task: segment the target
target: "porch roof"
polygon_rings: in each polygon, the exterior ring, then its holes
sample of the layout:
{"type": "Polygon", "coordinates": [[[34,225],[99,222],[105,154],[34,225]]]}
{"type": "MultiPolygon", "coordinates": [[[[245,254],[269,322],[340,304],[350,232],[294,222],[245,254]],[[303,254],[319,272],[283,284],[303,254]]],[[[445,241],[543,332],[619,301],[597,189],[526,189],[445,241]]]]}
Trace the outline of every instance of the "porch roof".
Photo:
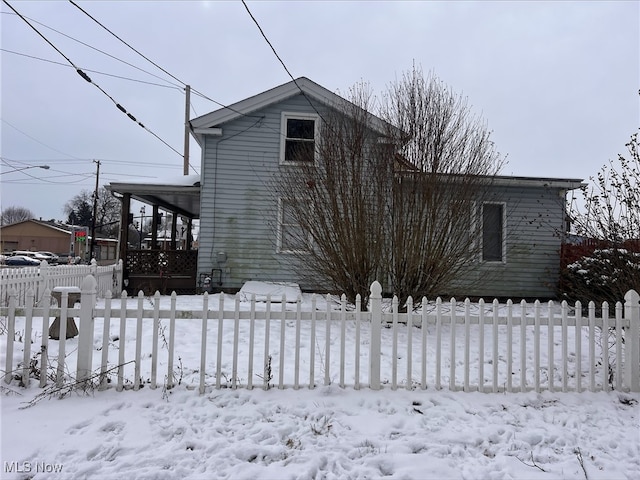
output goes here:
{"type": "Polygon", "coordinates": [[[151,205],[156,205],[160,208],[191,218],[199,218],[200,210],[200,175],[188,175],[171,179],[155,180],[145,180],[144,183],[135,181],[123,182],[112,182],[105,187],[112,193],[121,195],[130,194],[132,199],[151,205]]]}

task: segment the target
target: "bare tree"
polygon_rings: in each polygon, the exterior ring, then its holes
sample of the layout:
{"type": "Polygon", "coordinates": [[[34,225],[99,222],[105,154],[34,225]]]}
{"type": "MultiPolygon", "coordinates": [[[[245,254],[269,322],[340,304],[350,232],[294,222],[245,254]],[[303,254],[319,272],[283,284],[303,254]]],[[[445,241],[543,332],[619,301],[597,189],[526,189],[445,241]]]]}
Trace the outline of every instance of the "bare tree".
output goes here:
{"type": "Polygon", "coordinates": [[[475,259],[481,243],[477,237],[482,228],[473,219],[475,206],[482,204],[483,195],[501,164],[485,125],[471,114],[465,102],[434,77],[424,78],[421,71],[415,69],[391,86],[381,108],[377,108],[367,87],[360,84],[351,90],[350,101],[323,110],[320,132],[314,148],[301,141],[292,164],[281,167],[274,179],[273,191],[279,202],[278,238],[303,269],[330,281],[336,290],[344,292],[351,301],[360,293],[366,300],[372,280],[382,280],[404,303],[409,295],[431,295],[450,291],[458,273],[475,259]],[[376,108],[378,116],[369,113],[376,108]]]}
{"type": "MultiPolygon", "coordinates": [[[[118,223],[120,215],[120,202],[107,190],[102,186],[98,191],[98,198],[96,216],[96,231],[104,235],[115,235],[118,229],[118,223]]],[[[64,212],[68,218],[68,222],[77,225],[91,227],[93,216],[93,198],[94,192],[87,190],[83,190],[64,205],[64,212]]]]}
{"type": "Polygon", "coordinates": [[[638,147],[638,131],[631,136],[627,145],[628,155],[619,154],[617,163],[612,161],[607,165],[603,166],[596,176],[591,178],[591,183],[581,189],[583,204],[573,203],[571,215],[574,220],[575,230],[578,235],[584,238],[576,245],[564,246],[572,255],[565,254],[569,257],[561,271],[559,289],[563,296],[571,301],[582,300],[586,309],[587,302],[592,300],[600,304],[606,300],[612,305],[618,301],[622,301],[626,292],[631,289],[640,290],[640,153],[638,147]]]}
{"type": "Polygon", "coordinates": [[[357,294],[361,294],[366,302],[370,285],[381,271],[385,246],[385,221],[384,212],[389,181],[392,177],[392,150],[387,143],[378,141],[384,132],[374,127],[369,109],[373,100],[367,85],[360,84],[351,89],[351,102],[323,111],[320,137],[312,150],[301,143],[292,155],[295,163],[281,169],[274,183],[273,191],[278,199],[280,220],[278,233],[280,250],[297,258],[305,271],[330,281],[335,289],[346,294],[353,302],[357,294]]]}
{"type": "Polygon", "coordinates": [[[590,185],[585,185],[581,191],[584,204],[582,209],[574,204],[572,213],[575,223],[576,233],[592,239],[604,241],[612,245],[619,245],[632,240],[640,241],[640,159],[638,131],[631,136],[630,140],[626,145],[628,152],[627,157],[619,153],[617,163],[612,161],[601,168],[596,177],[592,177],[590,185]]]}
{"type": "Polygon", "coordinates": [[[14,206],[10,206],[5,209],[3,209],[0,217],[0,225],[7,225],[20,222],[34,218],[34,214],[27,208],[14,206]]]}
{"type": "Polygon", "coordinates": [[[392,220],[389,233],[388,268],[392,290],[403,303],[409,295],[428,296],[454,293],[456,278],[477,260],[481,246],[502,239],[486,238],[481,241],[483,215],[481,209],[493,177],[497,174],[502,166],[502,161],[490,138],[490,132],[480,118],[473,115],[465,100],[455,93],[433,74],[425,78],[421,70],[415,68],[391,86],[381,115],[388,123],[399,127],[388,134],[398,132],[405,138],[397,138],[394,143],[400,146],[399,153],[413,169],[404,169],[396,175],[388,215],[392,220]]]}
{"type": "Polygon", "coordinates": [[[100,187],[98,191],[98,198],[96,216],[96,231],[104,235],[113,236],[117,236],[121,211],[121,202],[115,197],[104,187],[100,187]]]}

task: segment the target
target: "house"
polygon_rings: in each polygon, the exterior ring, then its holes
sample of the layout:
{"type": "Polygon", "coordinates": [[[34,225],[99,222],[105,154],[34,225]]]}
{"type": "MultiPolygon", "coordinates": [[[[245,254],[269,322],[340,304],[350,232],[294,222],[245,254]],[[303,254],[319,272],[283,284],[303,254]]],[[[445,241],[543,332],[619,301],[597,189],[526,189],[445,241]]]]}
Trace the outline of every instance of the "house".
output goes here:
{"type": "MultiPolygon", "coordinates": [[[[190,220],[199,218],[199,246],[196,257],[197,267],[188,274],[193,283],[202,275],[210,276],[223,291],[234,291],[247,281],[298,282],[304,290],[328,291],[329,287],[300,272],[300,267],[287,251],[283,232],[287,227],[282,202],[276,201],[267,186],[269,179],[291,165],[289,151],[293,145],[312,147],[317,138],[322,112],[343,106],[347,101],[305,77],[292,81],[226,107],[191,120],[191,131],[201,148],[201,173],[198,179],[188,177],[176,183],[167,182],[139,187],[131,183],[113,184],[108,188],[122,197],[128,212],[128,200],[132,198],[152,204],[156,210],[161,207],[186,216],[190,220]]],[[[479,210],[492,219],[500,240],[491,252],[487,251],[467,277],[473,279],[465,296],[553,297],[559,269],[561,238],[566,226],[565,197],[567,191],[579,187],[582,180],[501,176],[493,179],[491,197],[479,210]]],[[[382,120],[372,117],[373,128],[383,129],[382,120]]]]}
{"type": "MultiPolygon", "coordinates": [[[[88,256],[90,235],[74,235],[74,231],[79,228],[64,223],[31,219],[0,227],[0,247],[2,252],[11,252],[16,250],[37,251],[46,251],[55,253],[64,257],[71,256],[84,258],[88,256]]],[[[99,264],[114,263],[117,255],[117,240],[97,237],[94,250],[94,255],[99,264]]]]}

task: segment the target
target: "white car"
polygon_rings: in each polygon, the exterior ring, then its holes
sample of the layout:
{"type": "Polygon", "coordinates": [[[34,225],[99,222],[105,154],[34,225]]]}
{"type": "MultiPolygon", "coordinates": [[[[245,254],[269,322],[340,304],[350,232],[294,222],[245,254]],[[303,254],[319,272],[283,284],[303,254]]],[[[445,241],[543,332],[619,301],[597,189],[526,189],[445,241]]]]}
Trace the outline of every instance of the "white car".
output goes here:
{"type": "Polygon", "coordinates": [[[39,260],[45,260],[50,264],[57,264],[59,261],[59,256],[51,252],[43,251],[38,251],[40,252],[35,252],[34,258],[38,259],[39,260]]]}

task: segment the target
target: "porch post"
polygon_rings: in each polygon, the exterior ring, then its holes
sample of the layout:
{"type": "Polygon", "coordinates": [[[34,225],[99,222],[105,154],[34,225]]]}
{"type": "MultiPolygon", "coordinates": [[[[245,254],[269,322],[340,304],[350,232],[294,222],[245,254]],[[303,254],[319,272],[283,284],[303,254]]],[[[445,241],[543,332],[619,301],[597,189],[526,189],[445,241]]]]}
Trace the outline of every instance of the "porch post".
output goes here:
{"type": "Polygon", "coordinates": [[[187,240],[186,250],[192,250],[192,236],[191,231],[192,233],[192,227],[193,219],[189,217],[187,225],[187,231],[186,242],[187,240]]]}
{"type": "Polygon", "coordinates": [[[124,260],[126,259],[126,255],[128,242],[128,234],[129,228],[128,220],[130,209],[130,202],[131,196],[128,192],[122,195],[121,202],[121,217],[120,221],[119,244],[119,249],[118,258],[124,260]]]}
{"type": "Polygon", "coordinates": [[[158,205],[153,204],[152,226],[151,245],[151,249],[154,250],[158,249],[157,237],[158,223],[158,205]]]}
{"type": "Polygon", "coordinates": [[[176,242],[177,222],[177,218],[178,216],[176,212],[172,212],[172,216],[171,235],[171,240],[170,249],[172,250],[176,250],[176,242]]]}

